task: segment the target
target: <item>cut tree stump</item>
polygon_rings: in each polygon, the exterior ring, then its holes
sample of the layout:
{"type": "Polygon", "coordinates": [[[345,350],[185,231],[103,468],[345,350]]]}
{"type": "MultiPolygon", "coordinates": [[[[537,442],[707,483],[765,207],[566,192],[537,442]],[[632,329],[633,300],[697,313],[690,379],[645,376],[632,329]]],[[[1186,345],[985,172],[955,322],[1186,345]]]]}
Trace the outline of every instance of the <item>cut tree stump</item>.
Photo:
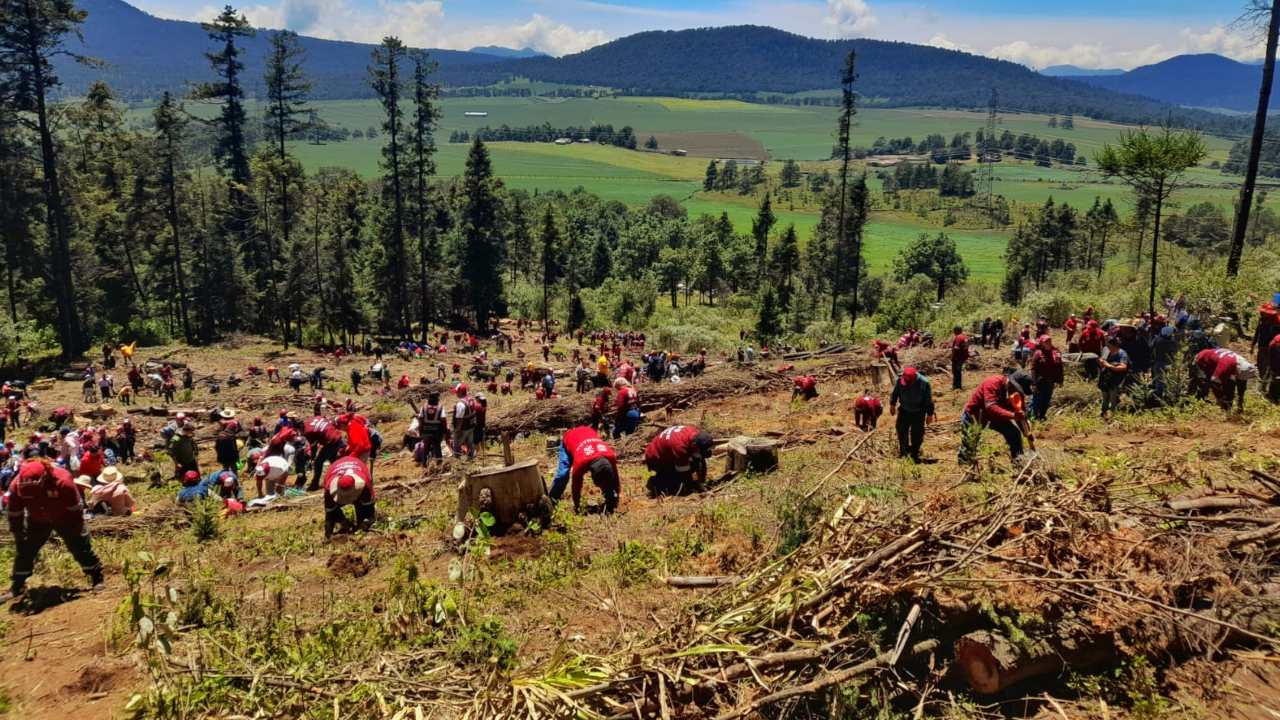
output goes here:
{"type": "Polygon", "coordinates": [[[1025,644],[1016,644],[1001,634],[981,629],[963,636],[955,643],[955,656],[959,671],[972,689],[981,694],[997,693],[1025,679],[1057,673],[1067,668],[1085,668],[1115,657],[1115,650],[1110,643],[1100,639],[1078,640],[1070,638],[1057,638],[1053,641],[1040,640],[1025,644]]]}
{"type": "Polygon", "coordinates": [[[465,523],[469,517],[484,512],[490,513],[495,518],[494,532],[501,533],[517,523],[525,524],[532,519],[538,519],[544,523],[550,517],[551,504],[538,468],[538,460],[531,459],[508,466],[486,468],[466,473],[458,488],[458,503],[455,521],[459,524],[465,523]]]}
{"type": "Polygon", "coordinates": [[[768,472],[778,469],[779,464],[779,451],[782,444],[776,440],[741,436],[730,439],[726,446],[726,472],[736,473],[745,471],[768,472]]]}

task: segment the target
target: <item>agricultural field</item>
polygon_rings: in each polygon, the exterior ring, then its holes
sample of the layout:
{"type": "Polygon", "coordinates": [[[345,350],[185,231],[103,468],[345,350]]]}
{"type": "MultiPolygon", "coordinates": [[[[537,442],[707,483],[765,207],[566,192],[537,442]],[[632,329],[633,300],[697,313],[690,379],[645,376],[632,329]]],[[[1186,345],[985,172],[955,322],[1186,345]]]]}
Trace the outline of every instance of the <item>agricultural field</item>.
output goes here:
{"type": "MultiPolygon", "coordinates": [[[[837,114],[835,108],[764,105],[735,101],[646,97],[552,98],[445,98],[439,133],[438,171],[443,178],[462,175],[468,145],[446,142],[453,131],[474,131],[484,126],[549,124],[558,127],[600,124],[631,125],[641,143],[652,134],[659,140],[659,152],[632,151],[603,145],[497,142],[489,144],[495,171],[508,187],[532,191],[570,191],[582,187],[602,197],[635,206],[647,203],[654,195],[671,195],[694,214],[727,212],[740,232],[748,232],[759,199],[728,193],[702,193],[701,183],[709,157],[769,158],[769,172],[775,175],[782,159],[799,160],[805,173],[834,169],[825,159],[830,153],[837,114]],[[689,152],[684,158],[666,154],[675,147],[689,152]],[[486,112],[487,117],[466,117],[465,112],[486,112]]],[[[1097,198],[1109,199],[1124,213],[1132,206],[1133,196],[1128,187],[1090,167],[1039,167],[1029,162],[1007,160],[995,167],[994,191],[1015,204],[1037,206],[1049,198],[1084,209],[1097,198]]],[[[977,131],[987,120],[981,112],[914,108],[894,109],[860,109],[853,134],[853,145],[868,146],[878,137],[914,137],[977,131]]],[[[1121,125],[1079,117],[1072,130],[1048,127],[1049,115],[1001,114],[998,130],[1072,142],[1089,159],[1127,128],[1121,125]]],[[[370,178],[378,173],[382,137],[321,144],[294,142],[291,149],[310,173],[323,166],[348,167],[370,178]]],[[[869,226],[865,248],[872,270],[887,270],[899,249],[916,234],[944,229],[909,213],[875,212],[869,226]]],[[[973,280],[999,280],[1007,232],[948,228],[969,264],[973,280]]],[[[1189,172],[1189,187],[1177,195],[1175,208],[1208,201],[1229,209],[1238,191],[1234,180],[1206,166],[1189,172]]],[[[332,126],[364,131],[381,126],[381,110],[375,101],[316,102],[321,117],[332,126]]],[[[774,202],[781,229],[794,223],[804,243],[818,222],[816,207],[774,202]]],[[[1231,140],[1208,136],[1209,162],[1225,160],[1231,140]]],[[[135,108],[134,120],[141,120],[145,109],[135,108]]],[[[210,111],[204,107],[193,107],[197,114],[210,111]]]]}

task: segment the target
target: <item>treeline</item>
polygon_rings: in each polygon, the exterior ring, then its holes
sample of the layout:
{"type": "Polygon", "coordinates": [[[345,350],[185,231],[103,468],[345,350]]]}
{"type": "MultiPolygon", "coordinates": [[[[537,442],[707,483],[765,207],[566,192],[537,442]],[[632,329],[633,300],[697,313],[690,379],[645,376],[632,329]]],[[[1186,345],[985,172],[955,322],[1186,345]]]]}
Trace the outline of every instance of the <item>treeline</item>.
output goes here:
{"type": "MultiPolygon", "coordinates": [[[[1101,276],[1107,257],[1116,250],[1110,242],[1120,225],[1120,219],[1110,200],[1103,202],[1098,198],[1083,215],[1066,203],[1056,204],[1050,197],[1028,221],[1020,225],[1008,242],[1005,254],[1006,273],[1002,288],[1002,297],[1010,304],[1018,304],[1027,290],[1040,288],[1054,271],[1084,270],[1095,271],[1101,276]]],[[[1151,217],[1150,203],[1140,199],[1134,221],[1144,227],[1151,217]]],[[[1140,246],[1137,251],[1139,257],[1142,251],[1140,246]]]]}
{"type": "MultiPolygon", "coordinates": [[[[708,192],[715,191],[736,191],[743,195],[750,195],[767,180],[763,162],[753,161],[741,167],[736,159],[727,159],[722,166],[718,160],[712,159],[708,164],[704,175],[703,190],[708,192]]],[[[798,186],[800,174],[798,166],[794,161],[788,161],[783,168],[781,180],[785,188],[798,186]]]]}
{"type": "Polygon", "coordinates": [[[877,173],[885,193],[891,193],[901,190],[921,190],[936,189],[942,197],[969,197],[975,194],[975,173],[954,162],[948,162],[940,171],[930,164],[901,162],[896,165],[892,172],[883,169],[877,173]]]}
{"type": "MultiPolygon", "coordinates": [[[[48,337],[72,357],[98,341],[183,339],[200,344],[240,331],[271,334],[287,344],[350,341],[365,333],[425,338],[435,325],[487,329],[497,315],[555,316],[571,328],[589,323],[642,325],[659,297],[697,294],[707,304],[733,293],[759,294],[759,304],[790,328],[870,309],[875,299],[861,251],[869,194],[862,177],[844,167],[824,199],[821,221],[801,252],[794,228],[779,229],[767,195],[749,234],[737,233],[726,214],[690,219],[676,200],[661,196],[637,211],[585,192],[532,194],[508,189],[495,176],[485,142],[473,138],[462,177],[445,180],[435,174],[439,95],[431,60],[390,36],[370,54],[368,82],[383,111],[380,176],[369,181],[346,169],[325,168],[309,174],[289,152],[287,140],[304,129],[311,114],[305,54],[293,32],[271,32],[263,116],[252,119],[246,111],[241,43],[257,32],[230,6],[207,24],[209,81],[195,87],[189,97],[218,105],[204,132],[193,126],[180,98],[166,94],[143,127],[129,126],[108,85],[97,83],[82,101],[59,106],[48,101],[57,81],[50,62],[62,36],[74,33],[83,15],[66,4],[37,2],[34,11],[14,16],[0,3],[0,91],[13,102],[0,103],[0,232],[8,309],[0,342],[48,337]]],[[[731,176],[763,174],[758,167],[731,171],[731,176]]],[[[842,127],[852,116],[852,92],[842,127]]]]}
{"type": "Polygon", "coordinates": [[[1029,133],[1023,133],[1016,135],[1006,129],[998,138],[986,138],[982,129],[975,133],[975,143],[982,153],[986,153],[997,150],[1004,154],[1023,160],[1034,160],[1038,165],[1047,166],[1054,162],[1083,165],[1088,164],[1084,155],[1077,155],[1075,145],[1059,138],[1047,141],[1029,133]]]}
{"type": "MultiPolygon", "coordinates": [[[[1272,178],[1280,178],[1280,134],[1268,132],[1262,145],[1259,160],[1258,171],[1259,175],[1272,178]]],[[[1228,158],[1220,167],[1224,174],[1244,175],[1246,170],[1249,152],[1250,143],[1248,138],[1242,138],[1235,141],[1230,148],[1228,158]]]]}
{"type": "Polygon", "coordinates": [[[966,160],[972,156],[971,141],[971,133],[955,133],[949,142],[942,134],[931,134],[917,143],[911,136],[889,139],[882,136],[877,138],[869,148],[858,148],[855,152],[857,157],[868,157],[888,155],[930,155],[936,162],[944,163],[950,160],[966,160]]]}
{"type": "Polygon", "coordinates": [[[475,139],[485,142],[555,142],[556,140],[567,139],[575,141],[588,140],[593,143],[608,145],[634,150],[639,145],[632,126],[625,126],[617,130],[610,124],[597,124],[586,128],[578,127],[555,128],[548,123],[541,125],[534,125],[523,127],[511,127],[505,124],[497,128],[483,127],[473,132],[462,130],[453,131],[449,138],[449,143],[467,143],[475,139]]]}

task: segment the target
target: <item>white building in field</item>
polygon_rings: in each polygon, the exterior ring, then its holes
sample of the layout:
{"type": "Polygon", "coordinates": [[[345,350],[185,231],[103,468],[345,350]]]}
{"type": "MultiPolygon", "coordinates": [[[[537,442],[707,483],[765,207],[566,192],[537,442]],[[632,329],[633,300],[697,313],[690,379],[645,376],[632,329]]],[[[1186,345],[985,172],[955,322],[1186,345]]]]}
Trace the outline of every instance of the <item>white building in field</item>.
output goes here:
{"type": "Polygon", "coordinates": [[[464,111],[464,117],[472,117],[481,118],[488,117],[488,112],[484,111],[464,111]]]}

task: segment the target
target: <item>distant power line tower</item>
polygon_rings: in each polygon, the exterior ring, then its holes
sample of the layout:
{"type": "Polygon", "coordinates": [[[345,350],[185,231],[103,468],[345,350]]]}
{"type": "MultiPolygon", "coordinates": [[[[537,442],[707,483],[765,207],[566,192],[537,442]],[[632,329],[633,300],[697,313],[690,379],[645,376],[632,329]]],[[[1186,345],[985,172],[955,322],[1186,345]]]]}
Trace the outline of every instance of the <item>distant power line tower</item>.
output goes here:
{"type": "Polygon", "coordinates": [[[999,161],[1000,152],[999,143],[995,135],[995,130],[998,119],[997,115],[998,103],[998,91],[993,87],[991,91],[988,109],[988,114],[984,130],[983,141],[979,149],[979,175],[978,182],[988,216],[993,228],[995,223],[993,194],[994,174],[994,163],[999,161]]]}

